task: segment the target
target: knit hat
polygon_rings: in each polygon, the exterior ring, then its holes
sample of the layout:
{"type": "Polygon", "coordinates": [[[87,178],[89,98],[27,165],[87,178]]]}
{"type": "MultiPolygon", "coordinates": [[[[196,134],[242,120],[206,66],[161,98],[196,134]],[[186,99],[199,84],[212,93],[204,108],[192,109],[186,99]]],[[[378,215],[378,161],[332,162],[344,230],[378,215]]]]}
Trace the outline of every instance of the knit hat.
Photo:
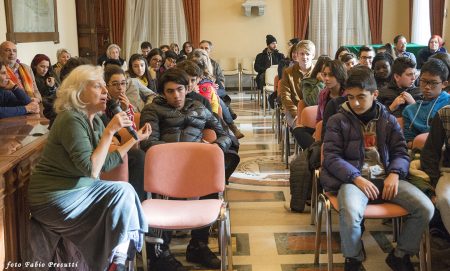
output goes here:
{"type": "Polygon", "coordinates": [[[266,44],[268,45],[274,42],[277,42],[276,38],[273,36],[269,34],[267,35],[266,36],[266,44]]]}
{"type": "Polygon", "coordinates": [[[293,38],[289,40],[289,44],[290,43],[293,45],[297,44],[300,40],[299,38],[293,38]]]}

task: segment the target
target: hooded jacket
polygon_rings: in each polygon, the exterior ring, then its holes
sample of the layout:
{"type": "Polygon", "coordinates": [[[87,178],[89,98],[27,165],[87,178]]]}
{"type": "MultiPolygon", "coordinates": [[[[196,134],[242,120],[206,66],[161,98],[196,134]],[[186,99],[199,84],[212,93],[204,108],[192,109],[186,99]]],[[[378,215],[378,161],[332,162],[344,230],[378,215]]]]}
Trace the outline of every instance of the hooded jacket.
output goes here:
{"type": "MultiPolygon", "coordinates": [[[[361,127],[362,123],[350,110],[348,103],[343,103],[339,112],[330,118],[327,124],[326,131],[324,139],[323,152],[324,159],[320,177],[320,183],[326,191],[338,191],[341,185],[345,183],[352,183],[355,178],[362,175],[361,171],[364,164],[365,154],[364,139],[361,127]]],[[[408,155],[406,143],[399,125],[395,117],[389,113],[385,107],[377,102],[377,117],[372,121],[376,121],[376,145],[386,176],[390,173],[398,173],[400,179],[405,179],[408,173],[410,159],[408,155]]]]}

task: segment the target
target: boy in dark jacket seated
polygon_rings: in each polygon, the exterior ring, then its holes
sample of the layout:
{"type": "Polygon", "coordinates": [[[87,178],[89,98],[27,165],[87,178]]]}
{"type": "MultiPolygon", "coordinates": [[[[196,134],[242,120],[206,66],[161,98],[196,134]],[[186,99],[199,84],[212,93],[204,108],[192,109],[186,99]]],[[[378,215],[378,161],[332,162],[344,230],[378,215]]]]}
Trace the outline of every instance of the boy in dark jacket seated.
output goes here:
{"type": "Polygon", "coordinates": [[[405,140],[410,143],[418,134],[429,132],[431,121],[434,116],[439,109],[449,104],[450,104],[450,94],[442,90],[446,87],[448,83],[447,79],[449,71],[446,65],[441,60],[435,59],[429,59],[422,67],[420,76],[419,85],[423,95],[423,100],[420,100],[413,104],[408,105],[403,111],[404,129],[405,140]]]}
{"type": "Polygon", "coordinates": [[[363,66],[352,69],[346,82],[347,102],[343,103],[339,112],[330,118],[327,124],[324,140],[324,158],[320,181],[325,191],[336,192],[339,204],[339,224],[341,240],[341,247],[345,260],[345,270],[361,270],[362,262],[364,258],[361,239],[361,222],[367,205],[374,201],[386,201],[395,203],[406,209],[410,215],[404,218],[404,225],[395,249],[391,251],[386,259],[386,263],[394,270],[414,270],[409,257],[418,253],[422,234],[430,221],[434,211],[433,203],[420,190],[404,179],[408,173],[409,159],[405,140],[395,117],[388,112],[385,107],[376,101],[378,94],[375,78],[371,70],[363,66]]]}

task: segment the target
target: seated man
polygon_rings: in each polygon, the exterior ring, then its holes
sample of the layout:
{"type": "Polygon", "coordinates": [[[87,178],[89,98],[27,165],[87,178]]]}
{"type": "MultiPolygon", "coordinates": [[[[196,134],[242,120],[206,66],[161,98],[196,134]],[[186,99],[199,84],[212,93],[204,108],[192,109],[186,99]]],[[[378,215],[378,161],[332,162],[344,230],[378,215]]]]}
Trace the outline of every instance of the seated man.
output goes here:
{"type": "Polygon", "coordinates": [[[7,72],[10,79],[14,84],[18,85],[19,88],[24,90],[30,98],[35,98],[38,103],[42,102],[42,98],[38,89],[33,72],[29,66],[25,64],[20,62],[17,58],[17,48],[15,44],[9,41],[6,41],[0,44],[0,62],[6,65],[7,72]]]}
{"type": "Polygon", "coordinates": [[[410,143],[418,134],[429,132],[431,120],[439,109],[449,104],[450,102],[450,96],[447,92],[442,91],[448,84],[447,78],[449,72],[447,67],[441,60],[435,59],[431,59],[422,66],[420,77],[420,88],[423,95],[423,100],[417,101],[416,103],[409,105],[404,109],[402,114],[404,123],[404,133],[406,141],[410,143]]]}
{"type": "Polygon", "coordinates": [[[359,60],[359,61],[358,65],[367,66],[365,67],[372,68],[372,62],[375,55],[375,53],[374,49],[370,46],[365,45],[361,47],[358,54],[359,60]]]}
{"type": "Polygon", "coordinates": [[[262,91],[264,85],[265,77],[265,73],[266,69],[267,69],[273,65],[277,65],[284,59],[284,55],[277,50],[277,41],[275,37],[269,34],[270,35],[266,35],[266,43],[267,47],[260,53],[256,56],[254,64],[254,69],[257,73],[256,81],[258,90],[262,91]]]}
{"type": "Polygon", "coordinates": [[[372,201],[386,201],[395,203],[406,209],[410,215],[403,217],[403,227],[396,246],[388,255],[386,262],[392,270],[414,270],[409,256],[418,254],[422,235],[433,215],[434,206],[424,193],[410,183],[404,180],[408,173],[409,165],[409,158],[405,141],[400,127],[395,118],[376,100],[378,93],[374,76],[371,70],[365,67],[355,67],[350,71],[346,85],[346,89],[348,101],[343,104],[339,112],[330,118],[327,124],[323,148],[324,159],[320,177],[320,181],[325,191],[336,192],[339,204],[339,226],[341,241],[341,247],[345,260],[345,271],[360,271],[364,257],[361,239],[362,232],[361,224],[366,206],[372,201]]]}
{"type": "Polygon", "coordinates": [[[149,53],[152,49],[152,46],[150,42],[146,41],[145,41],[143,42],[142,42],[140,46],[142,54],[145,58],[147,57],[149,53]]]}
{"type": "Polygon", "coordinates": [[[303,99],[302,91],[300,87],[301,80],[310,76],[314,66],[312,63],[315,55],[315,46],[313,42],[308,40],[302,40],[294,46],[296,46],[293,52],[298,55],[298,62],[292,66],[285,69],[283,75],[279,91],[280,91],[281,102],[285,110],[287,123],[289,127],[294,128],[297,115],[297,106],[299,101],[303,99]]]}
{"type": "Polygon", "coordinates": [[[0,119],[10,117],[24,115],[28,113],[39,113],[40,110],[38,102],[34,99],[29,98],[22,89],[21,89],[11,81],[7,73],[6,67],[4,64],[0,64],[0,119]]]}
{"type": "Polygon", "coordinates": [[[418,63],[417,62],[415,55],[413,53],[409,52],[406,51],[407,43],[406,38],[402,35],[398,35],[393,39],[394,43],[395,49],[394,47],[395,56],[398,57],[407,57],[411,59],[414,63],[418,63]]]}
{"type": "Polygon", "coordinates": [[[421,167],[427,174],[430,178],[431,184],[435,189],[436,198],[436,207],[440,212],[443,223],[447,231],[447,236],[450,236],[450,210],[450,143],[448,139],[450,135],[450,127],[447,122],[450,118],[450,106],[447,105],[439,110],[432,121],[429,135],[420,156],[421,167]],[[441,148],[445,145],[444,152],[441,148]]]}
{"type": "Polygon", "coordinates": [[[420,88],[415,87],[414,83],[416,78],[415,75],[416,70],[415,68],[415,64],[410,58],[404,57],[400,57],[394,60],[392,67],[392,72],[393,76],[391,82],[385,87],[381,89],[378,97],[378,101],[387,107],[390,112],[396,117],[401,117],[403,110],[407,105],[415,103],[418,100],[422,98],[422,94],[420,88]]]}
{"type": "MultiPolygon", "coordinates": [[[[216,141],[210,144],[217,144],[225,153],[231,145],[231,140],[213,114],[199,102],[185,97],[189,83],[188,75],[184,71],[177,68],[173,68],[166,71],[161,77],[159,81],[159,89],[162,95],[155,98],[152,104],[145,106],[142,112],[140,121],[141,125],[149,122],[152,128],[152,133],[148,140],[141,142],[141,147],[145,152],[154,145],[172,142],[202,142],[202,131],[206,128],[213,129],[217,135],[216,141]]],[[[218,269],[220,266],[220,261],[214,253],[208,248],[209,231],[209,227],[203,228],[191,231],[191,239],[186,252],[186,261],[198,263],[212,269],[218,269]]],[[[165,270],[187,270],[174,257],[169,251],[170,235],[167,231],[161,246],[162,251],[157,257],[155,252],[151,252],[150,255],[154,270],[158,271],[165,270]]],[[[201,198],[217,198],[218,194],[212,194],[201,198]]]]}

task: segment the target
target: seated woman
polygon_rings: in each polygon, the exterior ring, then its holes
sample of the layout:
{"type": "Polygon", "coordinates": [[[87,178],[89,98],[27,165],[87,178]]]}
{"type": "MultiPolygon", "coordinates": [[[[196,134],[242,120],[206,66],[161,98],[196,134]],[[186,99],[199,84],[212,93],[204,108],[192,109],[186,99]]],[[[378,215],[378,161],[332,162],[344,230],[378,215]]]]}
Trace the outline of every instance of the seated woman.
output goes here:
{"type": "Polygon", "coordinates": [[[388,53],[384,52],[380,53],[377,53],[374,58],[372,62],[372,67],[377,85],[377,87],[379,90],[385,87],[391,82],[392,78],[392,67],[394,60],[392,56],[388,53]]]}
{"type": "Polygon", "coordinates": [[[430,39],[429,40],[428,45],[427,47],[420,50],[418,54],[417,61],[417,69],[421,69],[422,65],[433,55],[437,53],[446,53],[447,51],[443,46],[444,44],[443,39],[438,35],[432,35],[430,39]]]}
{"type": "Polygon", "coordinates": [[[5,64],[0,64],[0,119],[3,118],[18,116],[27,114],[28,113],[39,113],[39,104],[34,98],[30,98],[23,90],[17,87],[10,79],[7,73],[5,64]]]}
{"type": "Polygon", "coordinates": [[[155,92],[158,92],[158,79],[160,75],[159,70],[161,66],[163,61],[164,54],[159,48],[155,48],[150,51],[150,52],[147,57],[147,62],[149,66],[150,81],[149,82],[149,88],[155,92]]]}
{"type": "MultiPolygon", "coordinates": [[[[129,249],[140,250],[143,244],[143,233],[147,232],[147,225],[138,196],[131,185],[126,182],[116,182],[99,180],[100,172],[112,169],[122,162],[122,158],[137,141],[133,138],[112,152],[108,153],[114,134],[123,127],[131,126],[132,122],[124,112],[117,113],[105,128],[97,114],[105,110],[108,92],[105,86],[102,68],[89,65],[82,65],[74,69],[64,81],[57,93],[55,108],[57,115],[50,133],[40,161],[32,174],[29,186],[28,197],[31,213],[34,219],[40,223],[44,229],[48,229],[74,244],[82,255],[90,270],[115,270],[125,270],[125,263],[129,249]]],[[[149,138],[152,128],[148,125],[144,125],[138,132],[139,141],[149,138]]]]}
{"type": "Polygon", "coordinates": [[[60,72],[62,68],[67,62],[71,57],[71,55],[68,51],[67,49],[62,48],[57,50],[57,63],[53,65],[53,70],[58,77],[60,78],[60,72]]]}
{"type": "MultiPolygon", "coordinates": [[[[121,66],[122,69],[125,70],[127,69],[127,64],[125,60],[120,57],[120,53],[121,49],[117,44],[113,44],[109,45],[106,51],[106,55],[107,59],[112,59],[117,60],[120,62],[121,66]]],[[[104,68],[104,62],[106,61],[103,61],[102,65],[104,68]]]]}
{"type": "Polygon", "coordinates": [[[345,64],[345,65],[347,72],[352,68],[357,65],[357,58],[355,54],[351,53],[345,53],[340,57],[340,61],[345,64]]]}
{"type": "Polygon", "coordinates": [[[37,87],[43,98],[50,96],[55,93],[57,88],[60,84],[59,78],[54,72],[51,65],[49,57],[43,54],[37,54],[33,59],[30,65],[35,77],[37,87]]]}
{"type": "Polygon", "coordinates": [[[179,61],[186,60],[188,56],[193,50],[193,46],[191,42],[190,41],[186,41],[182,46],[182,49],[179,54],[179,61]]]}

